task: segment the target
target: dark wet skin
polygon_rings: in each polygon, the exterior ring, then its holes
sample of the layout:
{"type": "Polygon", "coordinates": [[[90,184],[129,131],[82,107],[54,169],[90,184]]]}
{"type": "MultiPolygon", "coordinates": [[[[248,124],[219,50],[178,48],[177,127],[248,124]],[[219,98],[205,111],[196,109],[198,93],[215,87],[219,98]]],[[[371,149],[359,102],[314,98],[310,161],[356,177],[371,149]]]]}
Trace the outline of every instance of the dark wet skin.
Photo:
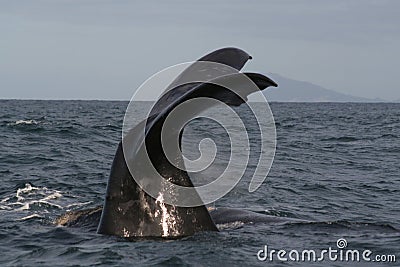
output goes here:
{"type": "MultiPolygon", "coordinates": [[[[198,62],[210,62],[223,64],[224,68],[212,66],[204,66],[203,63],[192,64],[175,79],[163,96],[158,99],[147,119],[142,121],[130,130],[119,144],[113,162],[107,187],[104,205],[91,209],[66,213],[56,220],[56,225],[73,226],[80,226],[96,229],[99,234],[111,235],[123,237],[176,237],[187,236],[203,231],[218,231],[216,224],[224,224],[234,222],[250,223],[263,222],[270,222],[281,223],[289,220],[249,211],[224,208],[209,210],[205,205],[181,205],[164,203],[141,187],[133,177],[139,178],[145,185],[154,182],[153,188],[164,188],[162,182],[157,182],[158,175],[172,183],[184,187],[194,187],[189,175],[186,171],[181,149],[181,128],[177,124],[167,130],[164,129],[164,122],[170,113],[181,104],[194,99],[211,98],[230,106],[239,106],[247,102],[249,94],[261,91],[271,86],[276,87],[276,83],[264,75],[257,73],[238,73],[251,56],[244,51],[237,48],[227,47],[214,51],[199,59],[198,62]],[[170,148],[169,154],[173,154],[174,164],[171,163],[165,153],[162,141],[162,134],[164,130],[168,132],[166,142],[179,140],[179,146],[170,148]],[[235,90],[231,90],[221,85],[221,81],[228,81],[237,85],[235,90]],[[204,69],[208,74],[206,82],[197,82],[199,73],[204,73],[204,69]],[[231,71],[227,72],[225,67],[231,67],[231,71]],[[153,173],[153,168],[157,173],[153,173]]],[[[200,102],[181,114],[179,121],[183,122],[194,118],[212,106],[211,102],[200,102]]],[[[195,189],[189,197],[183,199],[203,203],[195,189]]],[[[157,192],[160,198],[164,196],[161,192],[157,192]]]]}
{"type": "MultiPolygon", "coordinates": [[[[302,220],[294,218],[282,217],[269,215],[252,211],[230,208],[217,208],[209,210],[210,216],[216,225],[226,224],[238,222],[246,224],[257,224],[261,223],[280,224],[298,222],[306,222],[302,220]]],[[[68,212],[57,218],[55,224],[60,226],[77,227],[83,227],[87,228],[91,231],[96,231],[98,226],[102,211],[102,205],[94,208],[84,210],[68,212]]]]}

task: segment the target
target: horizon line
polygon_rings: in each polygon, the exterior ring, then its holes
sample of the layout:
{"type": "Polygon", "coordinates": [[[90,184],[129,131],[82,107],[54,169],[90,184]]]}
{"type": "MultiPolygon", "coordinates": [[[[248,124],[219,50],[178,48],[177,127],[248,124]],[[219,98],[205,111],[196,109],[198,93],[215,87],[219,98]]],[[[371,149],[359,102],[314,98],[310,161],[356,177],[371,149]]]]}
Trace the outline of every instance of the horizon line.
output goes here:
{"type": "MultiPolygon", "coordinates": [[[[37,98],[1,98],[0,96],[0,101],[101,101],[108,102],[106,101],[113,102],[128,102],[131,100],[127,99],[72,99],[74,98],[68,99],[59,99],[51,98],[45,99],[47,98],[41,99],[37,98]]],[[[371,99],[371,101],[289,101],[273,100],[269,101],[267,98],[268,103],[400,103],[400,100],[394,100],[392,101],[388,100],[374,101],[374,99],[371,99]]],[[[154,102],[157,100],[141,100],[137,102],[154,102]]],[[[258,103],[264,103],[266,102],[260,101],[251,101],[251,100],[247,102],[258,103]]]]}

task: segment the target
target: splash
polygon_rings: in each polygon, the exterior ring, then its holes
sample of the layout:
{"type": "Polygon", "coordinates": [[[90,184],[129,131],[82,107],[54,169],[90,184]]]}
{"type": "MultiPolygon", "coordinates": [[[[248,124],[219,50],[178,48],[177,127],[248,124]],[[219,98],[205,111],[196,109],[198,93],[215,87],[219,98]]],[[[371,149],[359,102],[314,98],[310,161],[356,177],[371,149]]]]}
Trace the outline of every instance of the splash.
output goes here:
{"type": "Polygon", "coordinates": [[[54,207],[55,208],[62,209],[61,205],[57,204],[57,201],[51,201],[59,199],[63,196],[60,191],[55,190],[51,190],[46,187],[35,187],[28,183],[29,184],[25,184],[25,188],[18,188],[15,196],[17,201],[11,204],[16,206],[21,205],[17,210],[30,210],[33,205],[42,206],[54,207]]]}
{"type": "Polygon", "coordinates": [[[179,232],[177,228],[177,222],[175,217],[170,214],[175,214],[175,207],[172,206],[169,213],[165,203],[163,202],[164,200],[163,193],[160,192],[156,200],[156,204],[158,204],[160,208],[160,209],[156,211],[155,216],[156,218],[161,215],[161,220],[160,224],[162,228],[163,232],[162,237],[174,236],[178,236],[179,232]]]}
{"type": "Polygon", "coordinates": [[[46,214],[51,214],[55,210],[65,210],[67,211],[73,208],[84,206],[89,204],[92,202],[76,202],[75,196],[69,196],[71,195],[64,196],[62,192],[57,190],[46,188],[48,187],[37,187],[28,183],[22,188],[18,188],[14,194],[10,194],[0,201],[0,211],[14,212],[19,218],[15,220],[25,220],[39,218],[44,218],[46,214]]]}
{"type": "Polygon", "coordinates": [[[127,238],[128,237],[130,237],[130,232],[125,228],[123,228],[123,236],[127,238]]]}

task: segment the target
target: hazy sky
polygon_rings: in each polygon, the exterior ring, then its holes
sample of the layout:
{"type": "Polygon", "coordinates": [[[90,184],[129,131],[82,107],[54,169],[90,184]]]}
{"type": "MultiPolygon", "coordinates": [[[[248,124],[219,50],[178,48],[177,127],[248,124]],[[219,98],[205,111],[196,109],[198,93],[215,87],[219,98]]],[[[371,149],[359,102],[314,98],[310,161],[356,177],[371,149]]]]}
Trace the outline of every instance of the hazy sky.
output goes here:
{"type": "Polygon", "coordinates": [[[105,1],[90,0],[42,1],[0,1],[0,98],[69,99],[130,99],[135,89],[151,75],[170,65],[193,60],[214,49],[226,46],[241,47],[255,58],[246,65],[246,69],[264,73],[273,72],[291,78],[311,82],[336,91],[358,96],[391,100],[400,99],[400,1],[370,0],[338,0],[332,1],[308,0],[242,1],[105,1]]]}

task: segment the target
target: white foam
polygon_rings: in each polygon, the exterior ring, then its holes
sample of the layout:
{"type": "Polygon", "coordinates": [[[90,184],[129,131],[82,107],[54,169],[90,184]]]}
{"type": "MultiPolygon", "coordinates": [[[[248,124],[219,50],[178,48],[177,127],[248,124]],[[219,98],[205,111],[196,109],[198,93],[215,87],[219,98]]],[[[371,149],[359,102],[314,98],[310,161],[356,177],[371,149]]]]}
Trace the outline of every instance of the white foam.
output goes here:
{"type": "Polygon", "coordinates": [[[35,213],[36,214],[32,214],[19,219],[18,220],[18,221],[22,221],[27,220],[34,218],[41,218],[43,217],[39,215],[35,213]]]}
{"type": "Polygon", "coordinates": [[[25,204],[17,202],[17,203],[14,204],[19,204],[23,205],[19,208],[15,210],[20,211],[29,210],[30,208],[30,204],[32,204],[31,202],[29,203],[25,203],[25,204]]]}
{"type": "MultiPolygon", "coordinates": [[[[35,190],[39,190],[41,188],[35,187],[34,188],[31,184],[27,183],[24,188],[21,188],[17,189],[16,196],[19,202],[25,199],[22,195],[22,194],[26,194],[31,192],[35,190]]],[[[44,187],[43,189],[48,189],[44,187]]]]}
{"type": "Polygon", "coordinates": [[[10,198],[11,197],[7,197],[3,199],[0,201],[0,203],[4,203],[8,201],[10,198]]]}
{"type": "Polygon", "coordinates": [[[14,194],[10,194],[0,201],[0,209],[9,212],[24,213],[24,217],[20,220],[30,219],[36,216],[47,216],[52,213],[52,209],[66,210],[67,211],[73,207],[80,207],[92,203],[91,201],[83,202],[76,201],[77,196],[68,195],[64,196],[62,192],[57,190],[46,188],[48,187],[35,187],[28,183],[22,188],[18,188],[14,194]]]}
{"type": "Polygon", "coordinates": [[[4,205],[0,205],[0,210],[12,210],[12,208],[8,206],[4,205]]]}
{"type": "Polygon", "coordinates": [[[79,202],[70,204],[65,206],[66,207],[63,207],[68,209],[74,207],[79,207],[88,205],[92,203],[92,201],[89,201],[85,202],[79,202]]]}
{"type": "Polygon", "coordinates": [[[38,124],[38,122],[34,120],[19,120],[15,122],[16,125],[23,124],[30,125],[34,124],[34,125],[38,124]]]}

